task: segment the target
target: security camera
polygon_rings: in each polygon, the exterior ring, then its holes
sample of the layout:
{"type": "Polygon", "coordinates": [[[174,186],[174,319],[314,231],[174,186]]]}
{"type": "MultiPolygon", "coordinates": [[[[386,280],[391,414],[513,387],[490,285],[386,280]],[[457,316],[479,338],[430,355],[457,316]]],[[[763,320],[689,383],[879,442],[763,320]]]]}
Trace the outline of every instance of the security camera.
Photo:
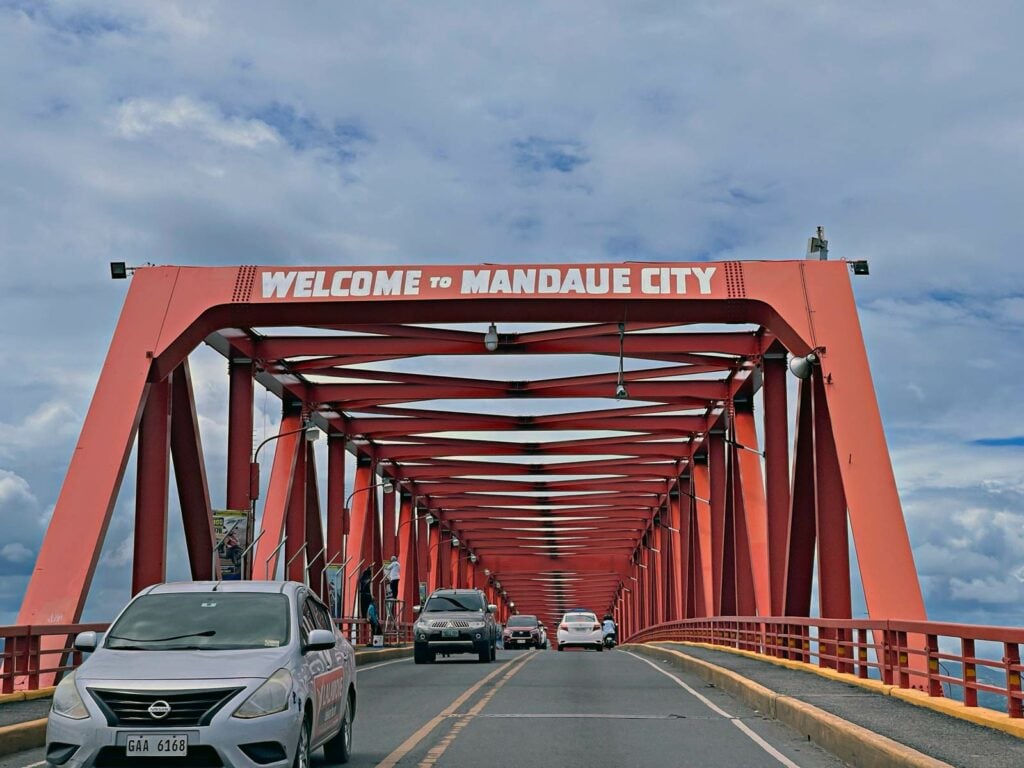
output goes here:
{"type": "Polygon", "coordinates": [[[624,399],[628,397],[628,391],[623,383],[619,383],[616,387],[615,394],[616,399],[624,399]]]}

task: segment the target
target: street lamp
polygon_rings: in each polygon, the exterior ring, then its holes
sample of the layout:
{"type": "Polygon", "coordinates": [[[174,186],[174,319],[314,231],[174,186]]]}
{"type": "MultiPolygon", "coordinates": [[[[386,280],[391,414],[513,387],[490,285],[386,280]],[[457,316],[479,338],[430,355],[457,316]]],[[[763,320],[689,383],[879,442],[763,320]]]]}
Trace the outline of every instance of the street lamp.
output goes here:
{"type": "MultiPolygon", "coordinates": [[[[343,516],[347,517],[348,506],[353,497],[359,493],[367,492],[376,488],[382,488],[386,494],[394,491],[394,484],[390,479],[386,479],[380,482],[360,488],[354,489],[346,498],[342,508],[342,512],[343,516]]],[[[347,568],[343,565],[341,574],[342,578],[341,591],[340,610],[342,617],[344,616],[347,584],[347,568]]],[[[349,536],[346,531],[342,552],[342,559],[343,563],[348,563],[347,548],[349,536]]]]}
{"type": "MultiPolygon", "coordinates": [[[[303,432],[307,442],[314,442],[319,438],[320,429],[307,418],[300,428],[277,434],[264,439],[255,449],[250,467],[250,497],[249,528],[251,532],[255,526],[256,502],[259,497],[260,475],[258,456],[261,449],[269,443],[283,437],[303,432]]],[[[246,561],[244,565],[245,571],[251,580],[252,574],[252,566],[251,561],[246,561]]]]}

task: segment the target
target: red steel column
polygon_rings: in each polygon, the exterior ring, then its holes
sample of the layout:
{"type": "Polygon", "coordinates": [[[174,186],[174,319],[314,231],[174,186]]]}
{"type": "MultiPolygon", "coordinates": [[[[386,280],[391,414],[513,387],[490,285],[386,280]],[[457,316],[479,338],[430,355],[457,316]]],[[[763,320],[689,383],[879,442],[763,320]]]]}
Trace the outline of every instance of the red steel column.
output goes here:
{"type": "Polygon", "coordinates": [[[653,585],[653,607],[652,624],[659,624],[665,622],[665,605],[666,601],[664,565],[665,551],[662,541],[661,525],[653,526],[650,533],[652,547],[650,559],[653,585]]]}
{"type": "MultiPolygon", "coordinates": [[[[250,508],[250,465],[253,449],[253,361],[247,358],[236,358],[229,361],[229,401],[228,426],[226,504],[228,509],[243,510],[250,508]]],[[[255,521],[250,521],[251,527],[255,521]]]]}
{"type": "Polygon", "coordinates": [[[171,383],[167,380],[151,384],[140,424],[138,442],[136,504],[132,588],[133,595],[149,586],[166,580],[166,550],[170,448],[170,421],[171,383]]]}
{"type": "Polygon", "coordinates": [[[324,577],[326,551],[320,504],[320,497],[313,442],[304,441],[306,454],[305,493],[305,528],[308,545],[304,558],[300,556],[308,564],[305,573],[308,585],[327,603],[327,592],[324,577]]]}
{"type": "Polygon", "coordinates": [[[740,494],[737,505],[742,514],[746,530],[745,545],[748,549],[751,574],[753,581],[753,599],[757,614],[761,616],[773,616],[771,606],[771,585],[768,546],[769,538],[764,481],[761,464],[761,458],[755,451],[759,448],[753,412],[737,404],[739,409],[734,420],[736,442],[753,450],[738,449],[736,455],[738,463],[738,477],[740,494]]]}
{"type": "Polygon", "coordinates": [[[785,614],[785,577],[787,566],[787,549],[790,525],[790,482],[788,418],[787,404],[786,353],[776,346],[763,357],[763,386],[765,453],[765,474],[768,552],[771,589],[770,615],[780,616],[785,614]]]}
{"type": "Polygon", "coordinates": [[[374,484],[372,468],[369,458],[361,455],[357,455],[357,464],[350,501],[349,531],[345,543],[345,557],[349,560],[346,569],[346,583],[350,585],[354,595],[353,606],[357,605],[359,586],[358,580],[364,569],[371,566],[372,553],[370,537],[372,533],[372,495],[375,490],[368,488],[374,484]]]}
{"type": "Polygon", "coordinates": [[[441,530],[438,539],[438,571],[439,587],[453,587],[452,580],[451,555],[451,536],[449,531],[441,530]]]}
{"type": "Polygon", "coordinates": [[[413,500],[410,495],[401,492],[398,528],[398,556],[400,565],[399,598],[404,604],[403,615],[399,617],[399,621],[409,621],[411,616],[411,608],[415,603],[417,576],[416,577],[415,526],[413,500]]]}
{"type": "Polygon", "coordinates": [[[285,533],[287,537],[284,547],[285,574],[283,578],[294,581],[303,582],[305,574],[305,559],[316,553],[300,552],[301,548],[307,543],[306,518],[306,441],[302,438],[297,446],[285,522],[285,533]]]}
{"type": "Polygon", "coordinates": [[[325,554],[325,563],[339,565],[343,559],[342,553],[347,522],[344,506],[345,498],[345,487],[346,435],[339,433],[329,433],[327,437],[327,530],[327,550],[325,554]]]}
{"type": "Polygon", "coordinates": [[[695,512],[693,518],[696,525],[694,536],[695,553],[700,555],[696,564],[699,570],[702,589],[696,594],[697,616],[715,616],[713,565],[713,546],[711,505],[700,499],[708,499],[711,486],[709,467],[706,463],[702,463],[695,457],[692,474],[695,512]]]}
{"type": "Polygon", "coordinates": [[[213,553],[214,539],[209,489],[187,357],[176,369],[172,376],[171,395],[171,453],[192,580],[208,580],[214,578],[213,553]]]}
{"type": "Polygon", "coordinates": [[[255,550],[253,578],[277,578],[278,563],[281,559],[280,552],[275,553],[285,532],[285,521],[293,480],[299,441],[303,439],[300,434],[301,424],[301,413],[297,410],[285,408],[279,430],[279,437],[274,443],[274,456],[268,490],[261,521],[261,529],[267,532],[258,541],[255,550]]]}
{"type": "Polygon", "coordinates": [[[390,561],[391,556],[397,554],[396,543],[396,495],[395,491],[383,493],[381,524],[382,550],[382,560],[385,564],[390,561]]]}
{"type": "Polygon", "coordinates": [[[426,512],[422,509],[416,509],[417,518],[415,523],[416,529],[416,546],[417,550],[416,563],[416,574],[417,582],[415,586],[415,603],[420,603],[419,582],[427,583],[429,592],[429,581],[431,562],[429,551],[429,528],[425,518],[426,512]]]}
{"type": "Polygon", "coordinates": [[[428,593],[435,591],[443,586],[441,554],[442,548],[442,531],[439,523],[428,527],[429,533],[429,570],[428,593]]]}
{"type": "Polygon", "coordinates": [[[722,615],[722,583],[725,551],[726,481],[726,469],[724,431],[716,427],[708,434],[708,460],[710,479],[709,496],[705,497],[710,499],[711,532],[712,598],[710,609],[712,615],[722,615]]]}
{"type": "Polygon", "coordinates": [[[672,619],[677,620],[687,618],[686,609],[689,586],[689,517],[688,512],[684,518],[683,509],[684,500],[689,503],[689,498],[682,495],[677,487],[669,501],[669,525],[676,530],[668,532],[673,544],[673,568],[671,577],[674,583],[672,619]]]}
{"type": "Polygon", "coordinates": [[[804,617],[809,616],[813,575],[814,550],[816,538],[815,461],[812,396],[811,381],[802,381],[800,385],[794,455],[793,491],[791,498],[790,529],[788,540],[787,569],[785,575],[785,603],[783,615],[804,617]]]}
{"type": "Polygon", "coordinates": [[[824,391],[825,386],[820,376],[814,375],[813,380],[814,393],[815,461],[820,615],[824,618],[848,619],[852,617],[848,531],[845,499],[824,391]]]}

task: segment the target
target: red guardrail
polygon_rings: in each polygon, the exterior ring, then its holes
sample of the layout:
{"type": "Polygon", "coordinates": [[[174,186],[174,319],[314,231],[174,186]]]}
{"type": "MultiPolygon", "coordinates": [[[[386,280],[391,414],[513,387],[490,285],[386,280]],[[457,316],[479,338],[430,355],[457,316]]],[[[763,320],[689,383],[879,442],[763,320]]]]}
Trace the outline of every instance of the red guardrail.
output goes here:
{"type": "Polygon", "coordinates": [[[1020,647],[1024,642],[1024,629],[921,621],[837,620],[792,617],[719,617],[669,622],[644,629],[627,638],[628,642],[674,641],[704,643],[739,649],[831,669],[860,678],[874,678],[901,688],[921,687],[932,697],[944,697],[943,684],[958,688],[965,706],[978,707],[978,696],[982,691],[1005,699],[1008,716],[1020,719],[1024,713],[1024,696],[1022,692],[1020,647]],[[999,643],[1002,657],[989,659],[978,653],[977,643],[999,643]],[[958,674],[949,670],[945,662],[960,668],[958,674]],[[978,680],[979,669],[989,680],[978,680]],[[923,680],[923,686],[911,685],[915,680],[923,680]],[[1002,685],[994,679],[1002,676],[1002,685]]]}
{"type": "Polygon", "coordinates": [[[84,631],[105,631],[109,624],[71,624],[63,625],[29,626],[25,625],[0,626],[0,639],[3,643],[3,650],[0,654],[0,693],[11,693],[17,690],[35,690],[39,688],[40,675],[54,674],[58,677],[81,663],[83,654],[72,647],[75,635],[84,631]],[[42,637],[59,637],[59,646],[43,648],[42,637]]]}
{"type": "MultiPolygon", "coordinates": [[[[59,681],[60,675],[75,668],[82,662],[83,654],[73,648],[74,637],[80,632],[89,631],[104,632],[110,625],[106,623],[30,626],[24,625],[0,626],[0,643],[3,647],[0,657],[0,693],[4,694],[22,690],[38,690],[41,676],[55,675],[55,680],[59,681]],[[55,648],[42,641],[44,637],[57,637],[55,648]]],[[[335,623],[353,645],[370,645],[372,641],[369,624],[366,620],[355,618],[335,619],[335,623]]],[[[412,642],[412,624],[397,623],[382,636],[387,645],[412,642]]]]}

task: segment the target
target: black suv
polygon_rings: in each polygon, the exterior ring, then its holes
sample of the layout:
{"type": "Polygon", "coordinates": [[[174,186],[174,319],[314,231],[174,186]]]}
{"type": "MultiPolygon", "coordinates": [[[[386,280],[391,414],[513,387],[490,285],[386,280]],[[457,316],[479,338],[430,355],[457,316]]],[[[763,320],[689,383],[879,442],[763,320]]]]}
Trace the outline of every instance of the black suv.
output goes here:
{"type": "Polygon", "coordinates": [[[441,589],[433,592],[423,606],[414,606],[413,611],[420,614],[414,625],[414,660],[416,664],[432,663],[438,654],[476,653],[480,662],[490,662],[496,658],[497,629],[493,616],[496,606],[487,604],[484,592],[476,589],[441,589]]]}

